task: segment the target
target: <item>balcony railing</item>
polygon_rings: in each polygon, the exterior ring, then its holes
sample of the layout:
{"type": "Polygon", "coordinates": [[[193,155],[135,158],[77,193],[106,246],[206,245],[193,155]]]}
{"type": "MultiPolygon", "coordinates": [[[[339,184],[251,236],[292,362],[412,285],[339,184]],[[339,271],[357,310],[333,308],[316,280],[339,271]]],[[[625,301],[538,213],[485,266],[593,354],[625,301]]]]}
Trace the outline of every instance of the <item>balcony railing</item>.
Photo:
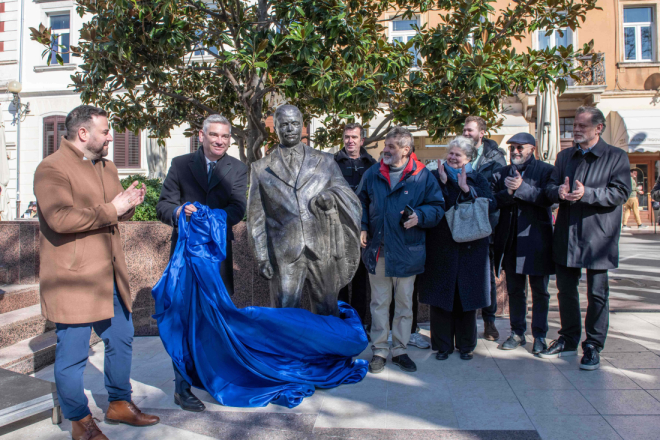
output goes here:
{"type": "Polygon", "coordinates": [[[572,79],[569,82],[569,86],[599,86],[606,85],[605,64],[605,54],[600,52],[595,54],[595,56],[589,55],[576,58],[576,61],[578,69],[577,74],[579,78],[577,81],[572,79]]]}

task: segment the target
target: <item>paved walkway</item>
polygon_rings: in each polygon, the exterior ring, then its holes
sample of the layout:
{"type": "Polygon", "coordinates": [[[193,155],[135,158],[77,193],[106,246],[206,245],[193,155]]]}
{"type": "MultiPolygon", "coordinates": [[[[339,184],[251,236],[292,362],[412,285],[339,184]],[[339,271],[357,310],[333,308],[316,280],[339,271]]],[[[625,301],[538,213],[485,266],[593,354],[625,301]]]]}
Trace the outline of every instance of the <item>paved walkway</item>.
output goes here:
{"type": "MultiPolygon", "coordinates": [[[[369,374],[363,382],[330,390],[320,390],[294,410],[275,406],[256,409],[227,408],[219,405],[204,391],[196,394],[207,403],[208,411],[200,414],[182,412],[172,402],[173,385],[171,363],[158,337],[135,338],[132,374],[135,401],[143,410],[160,415],[162,424],[142,429],[100,423],[102,430],[112,439],[288,439],[536,439],[627,440],[658,439],[660,430],[660,313],[612,313],[610,332],[600,371],[588,372],[578,370],[579,357],[547,361],[530,355],[531,344],[508,352],[498,350],[497,343],[480,340],[473,361],[461,361],[456,353],[447,361],[436,361],[432,351],[412,348],[409,353],[419,366],[416,374],[405,373],[390,364],[382,374],[369,374]]],[[[36,417],[22,425],[0,430],[1,439],[69,440],[70,422],[54,427],[48,419],[36,417]]],[[[107,402],[101,370],[103,363],[103,344],[92,347],[84,385],[95,417],[102,421],[107,402]]],[[[558,313],[551,312],[551,338],[557,337],[558,313]]],[[[36,373],[37,377],[53,381],[53,366],[36,373]]],[[[500,320],[497,327],[505,329],[508,322],[500,320]]],[[[360,356],[370,358],[370,349],[360,356]]]]}

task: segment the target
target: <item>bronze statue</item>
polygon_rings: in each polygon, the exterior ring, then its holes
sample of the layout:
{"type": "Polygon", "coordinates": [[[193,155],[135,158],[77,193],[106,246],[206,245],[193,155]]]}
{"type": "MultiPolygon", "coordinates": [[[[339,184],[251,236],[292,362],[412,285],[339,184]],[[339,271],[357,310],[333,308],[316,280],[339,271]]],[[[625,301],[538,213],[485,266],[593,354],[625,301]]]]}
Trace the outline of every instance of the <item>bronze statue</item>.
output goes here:
{"type": "Polygon", "coordinates": [[[258,262],[260,275],[269,280],[272,307],[301,307],[303,285],[307,285],[311,296],[312,312],[323,315],[338,315],[337,299],[339,290],[351,280],[358,266],[360,255],[359,241],[362,211],[360,202],[343,177],[332,155],[311,148],[301,141],[303,119],[298,107],[284,104],[275,111],[274,121],[280,144],[272,153],[252,164],[248,205],[248,236],[258,262]]]}

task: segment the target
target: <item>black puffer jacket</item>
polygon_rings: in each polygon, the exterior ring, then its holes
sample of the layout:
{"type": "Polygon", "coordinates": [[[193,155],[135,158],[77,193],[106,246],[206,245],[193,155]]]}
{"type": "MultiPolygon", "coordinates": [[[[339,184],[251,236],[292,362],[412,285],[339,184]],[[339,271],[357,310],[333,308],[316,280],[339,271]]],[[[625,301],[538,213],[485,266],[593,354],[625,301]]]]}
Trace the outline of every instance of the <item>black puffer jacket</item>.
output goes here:
{"type": "Polygon", "coordinates": [[[360,154],[359,158],[355,159],[350,158],[344,148],[343,148],[333,156],[348,184],[353,191],[357,191],[357,189],[364,173],[372,166],[376,164],[376,160],[363,148],[360,149],[360,154]]]}

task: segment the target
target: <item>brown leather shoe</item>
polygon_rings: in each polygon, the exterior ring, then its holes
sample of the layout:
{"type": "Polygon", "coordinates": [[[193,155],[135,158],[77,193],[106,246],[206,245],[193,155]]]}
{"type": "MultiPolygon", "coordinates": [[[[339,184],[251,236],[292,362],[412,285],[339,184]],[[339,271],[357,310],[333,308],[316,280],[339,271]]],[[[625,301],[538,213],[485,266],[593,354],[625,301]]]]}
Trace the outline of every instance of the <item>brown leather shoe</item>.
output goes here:
{"type": "Polygon", "coordinates": [[[141,412],[139,408],[132,402],[124,401],[112,401],[110,404],[105,417],[105,422],[111,424],[117,424],[122,423],[134,426],[149,426],[157,424],[160,420],[158,416],[145,414],[141,412]]]}
{"type": "Polygon", "coordinates": [[[109,440],[101,431],[98,427],[90,414],[84,418],[79,421],[72,421],[72,440],[109,440]]]}
{"type": "Polygon", "coordinates": [[[484,339],[491,341],[495,341],[499,339],[500,336],[494,322],[489,322],[485,321],[484,324],[484,339]]]}

